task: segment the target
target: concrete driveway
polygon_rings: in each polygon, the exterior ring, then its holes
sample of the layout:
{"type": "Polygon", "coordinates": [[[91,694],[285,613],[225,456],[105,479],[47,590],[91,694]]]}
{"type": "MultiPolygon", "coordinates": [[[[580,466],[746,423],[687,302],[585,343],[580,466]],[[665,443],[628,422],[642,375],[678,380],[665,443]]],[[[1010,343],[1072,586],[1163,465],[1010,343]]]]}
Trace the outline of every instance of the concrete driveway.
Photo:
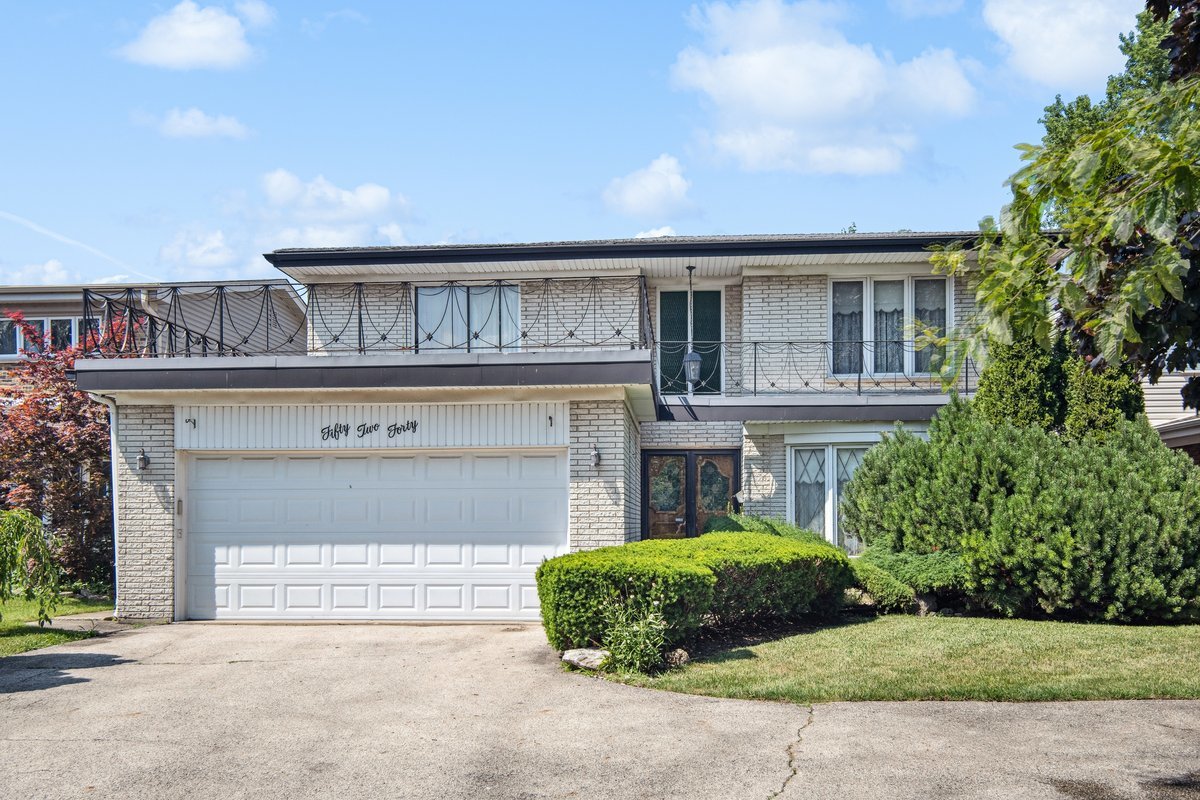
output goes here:
{"type": "Polygon", "coordinates": [[[563,673],[535,626],[229,625],[191,623],[142,629],[0,660],[0,783],[5,797],[254,798],[725,798],[890,798],[983,797],[1152,798],[1160,800],[1200,796],[1200,703],[952,704],[948,703],[836,704],[808,708],[666,694],[563,673]]]}

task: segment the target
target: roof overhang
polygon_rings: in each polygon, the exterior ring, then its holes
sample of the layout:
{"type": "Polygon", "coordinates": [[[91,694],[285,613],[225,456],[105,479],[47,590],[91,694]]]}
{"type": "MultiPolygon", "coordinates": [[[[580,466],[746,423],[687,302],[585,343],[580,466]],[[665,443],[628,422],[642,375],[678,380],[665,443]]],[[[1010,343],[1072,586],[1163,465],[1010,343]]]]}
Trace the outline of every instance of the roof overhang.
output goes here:
{"type": "Polygon", "coordinates": [[[928,262],[928,247],[976,239],[978,232],[683,237],[521,244],[465,245],[347,248],[285,249],[263,255],[267,260],[287,275],[300,283],[358,280],[399,276],[417,279],[423,276],[476,275],[531,276],[541,274],[642,274],[654,277],[685,277],[687,266],[695,266],[698,274],[717,277],[739,275],[746,268],[764,269],[842,264],[912,264],[928,262]]]}
{"type": "Polygon", "coordinates": [[[454,392],[457,397],[469,397],[471,392],[495,394],[499,390],[519,391],[528,399],[540,390],[569,389],[584,391],[602,388],[624,388],[638,417],[653,418],[654,408],[650,351],[644,350],[618,351],[317,356],[175,358],[150,359],[83,359],[75,363],[75,380],[80,390],[99,394],[206,402],[220,395],[271,392],[334,392],[409,393],[454,392]]]}
{"type": "Polygon", "coordinates": [[[930,420],[936,412],[949,402],[949,396],[938,394],[903,395],[891,394],[830,394],[806,396],[735,397],[663,397],[659,404],[657,419],[667,421],[740,421],[745,422],[830,421],[918,422],[930,420]]]}
{"type": "Polygon", "coordinates": [[[1195,415],[1163,423],[1155,427],[1163,442],[1169,447],[1176,448],[1200,444],[1200,415],[1195,415]]]}

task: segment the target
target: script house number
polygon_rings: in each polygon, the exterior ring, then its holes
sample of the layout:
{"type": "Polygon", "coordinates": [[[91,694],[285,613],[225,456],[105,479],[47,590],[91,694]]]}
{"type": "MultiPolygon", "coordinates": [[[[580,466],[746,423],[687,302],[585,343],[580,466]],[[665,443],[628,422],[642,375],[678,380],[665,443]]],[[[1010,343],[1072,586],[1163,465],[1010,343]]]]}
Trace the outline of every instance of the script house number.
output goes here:
{"type": "MultiPolygon", "coordinates": [[[[355,425],[352,430],[352,423],[333,423],[321,428],[321,441],[339,440],[350,437],[353,429],[356,438],[360,439],[378,433],[382,427],[382,423],[363,423],[355,425]]],[[[407,433],[415,433],[419,422],[413,418],[402,422],[390,423],[386,429],[388,439],[393,439],[407,433]]]]}

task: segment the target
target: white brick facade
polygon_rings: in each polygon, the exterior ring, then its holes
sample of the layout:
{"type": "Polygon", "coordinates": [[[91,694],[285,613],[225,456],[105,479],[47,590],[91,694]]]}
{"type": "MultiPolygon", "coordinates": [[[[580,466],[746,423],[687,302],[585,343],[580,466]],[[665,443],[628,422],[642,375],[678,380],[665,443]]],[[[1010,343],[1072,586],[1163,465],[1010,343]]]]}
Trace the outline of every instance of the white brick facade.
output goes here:
{"type": "Polygon", "coordinates": [[[786,449],[783,436],[779,434],[759,435],[746,434],[743,447],[742,483],[745,501],[743,506],[747,514],[786,519],[788,515],[786,506],[787,490],[786,482],[787,478],[786,449]]]}
{"type": "Polygon", "coordinates": [[[640,442],[638,426],[623,400],[575,401],[570,403],[570,462],[569,533],[571,550],[581,550],[620,544],[640,538],[640,442]],[[593,447],[600,453],[600,466],[593,466],[591,454],[593,447]]]}
{"type": "Polygon", "coordinates": [[[698,449],[711,448],[740,449],[742,445],[743,426],[741,422],[645,422],[641,424],[641,445],[643,449],[657,449],[680,448],[698,449]]]}
{"type": "Polygon", "coordinates": [[[117,614],[123,619],[170,619],[174,616],[175,530],[174,501],[175,489],[174,408],[169,406],[120,406],[119,410],[118,455],[116,463],[119,518],[117,550],[117,614]],[[138,470],[138,454],[143,448],[149,459],[148,469],[138,470]]]}

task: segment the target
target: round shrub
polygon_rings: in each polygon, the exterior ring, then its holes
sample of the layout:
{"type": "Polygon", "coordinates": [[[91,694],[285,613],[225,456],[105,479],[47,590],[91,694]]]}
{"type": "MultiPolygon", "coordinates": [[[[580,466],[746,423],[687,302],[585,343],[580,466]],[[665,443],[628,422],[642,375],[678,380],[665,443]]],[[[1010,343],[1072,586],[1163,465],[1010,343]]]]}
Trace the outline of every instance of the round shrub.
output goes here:
{"type": "Polygon", "coordinates": [[[815,532],[778,519],[733,513],[727,515],[710,517],[705,527],[705,533],[714,532],[732,532],[736,531],[765,533],[796,540],[819,544],[827,544],[823,536],[815,532]]]}
{"type": "Polygon", "coordinates": [[[979,413],[992,422],[1006,422],[1019,426],[1035,426],[1050,430],[1060,428],[1066,411],[1062,395],[1063,365],[1067,355],[1060,341],[1048,350],[1032,340],[1022,340],[1007,344],[990,341],[983,371],[980,378],[975,400],[979,413]]]}
{"type": "Polygon", "coordinates": [[[843,512],[847,523],[876,551],[921,555],[949,552],[961,559],[962,588],[973,602],[1002,614],[1127,621],[1191,619],[1200,614],[1200,471],[1185,454],[1168,450],[1145,421],[1118,420],[1110,431],[1074,439],[1035,428],[991,423],[965,402],[954,401],[935,418],[928,442],[900,431],[869,452],[847,489],[843,512]]]}
{"type": "Polygon", "coordinates": [[[665,640],[669,644],[681,643],[693,637],[702,625],[731,625],[754,619],[789,617],[812,611],[824,611],[834,607],[852,579],[846,556],[838,548],[759,533],[711,533],[693,539],[646,541],[570,554],[546,561],[539,568],[536,575],[544,625],[550,643],[559,650],[603,642],[612,616],[609,611],[615,601],[639,614],[655,609],[666,622],[665,640]]]}

